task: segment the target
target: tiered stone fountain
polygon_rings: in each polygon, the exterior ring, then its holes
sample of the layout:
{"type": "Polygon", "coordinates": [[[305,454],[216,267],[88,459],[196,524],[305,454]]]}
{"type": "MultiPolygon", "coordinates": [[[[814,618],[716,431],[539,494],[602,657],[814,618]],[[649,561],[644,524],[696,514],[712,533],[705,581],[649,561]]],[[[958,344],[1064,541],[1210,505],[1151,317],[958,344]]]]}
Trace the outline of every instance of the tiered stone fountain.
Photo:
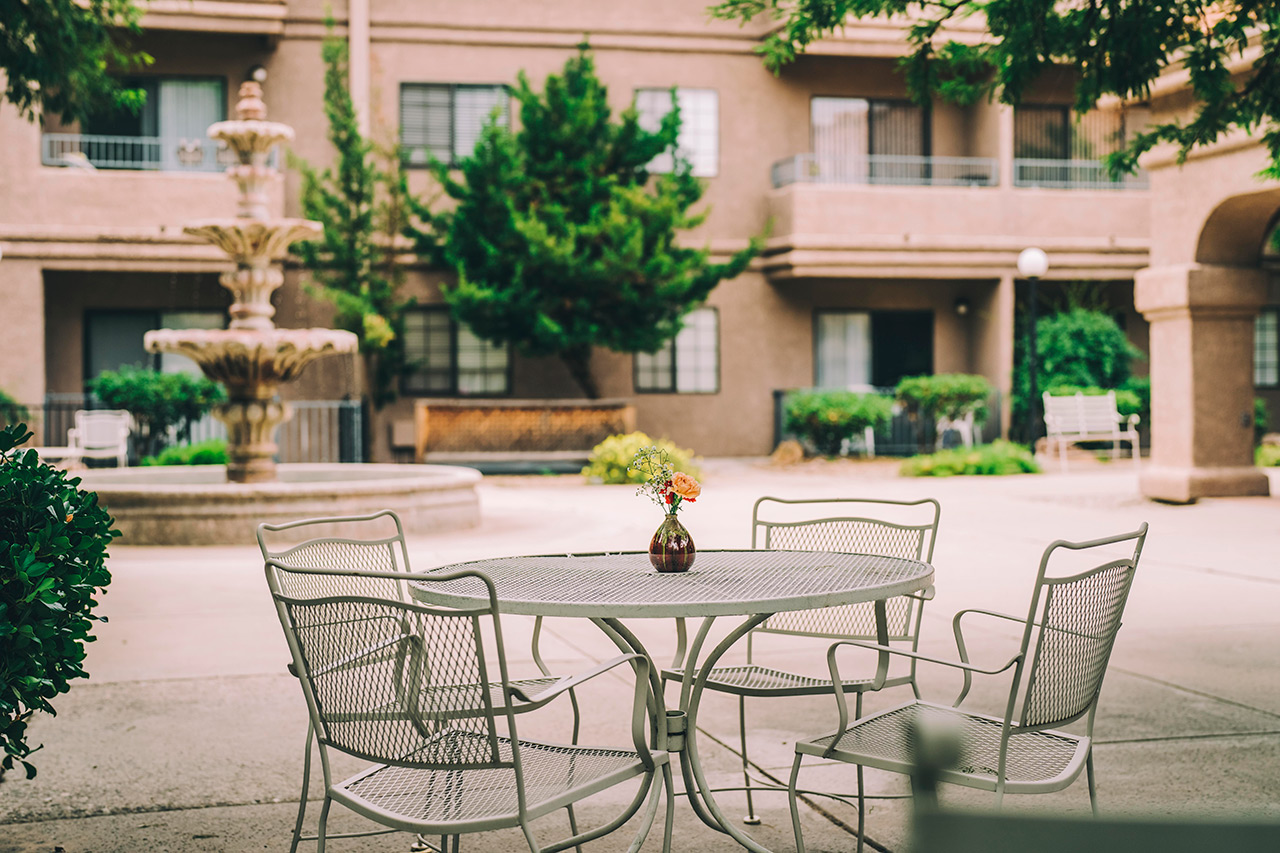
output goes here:
{"type": "MultiPolygon", "coordinates": [[[[226,142],[238,161],[226,171],[241,189],[237,217],[191,224],[184,232],[217,245],[236,265],[219,279],[235,296],[226,330],[159,330],[145,334],[147,351],[178,353],[193,359],[207,376],[227,386],[228,400],[213,412],[228,428],[228,466],[190,466],[89,470],[84,477],[85,487],[95,490],[123,533],[122,544],[250,544],[257,524],[321,516],[360,515],[391,507],[401,515],[406,532],[429,532],[471,526],[478,522],[477,471],[434,465],[302,464],[276,466],[274,432],[291,414],[289,406],[278,398],[279,385],[295,380],[308,363],[323,356],[355,353],[358,339],[350,332],[327,329],[276,329],[271,297],[284,281],[277,264],[292,243],[321,235],[321,223],[298,219],[270,219],[266,187],[281,176],[267,162],[273,146],[294,139],[290,126],[267,121],[260,84],[250,81],[241,86],[236,120],[216,123],[209,128],[209,137],[226,142]]],[[[342,535],[342,529],[312,529],[308,535],[342,535]]]]}
{"type": "Polygon", "coordinates": [[[268,219],[267,185],[280,176],[266,161],[276,144],[293,140],[293,128],[267,120],[260,84],[250,80],[241,85],[236,121],[218,122],[209,128],[209,137],[226,143],[238,161],[226,170],[241,188],[237,218],[188,225],[183,232],[212,243],[229,255],[236,269],[222,274],[219,282],[234,294],[229,326],[226,330],[159,330],[145,334],[147,351],[178,353],[193,359],[207,376],[227,386],[229,400],[213,412],[228,430],[227,480],[239,483],[269,482],[277,480],[275,430],[293,414],[278,398],[278,385],[295,380],[308,363],[323,356],[355,353],[358,341],[352,332],[328,329],[275,329],[271,296],[283,284],[283,273],[275,264],[295,241],[321,236],[321,223],[298,219],[268,219]]]}

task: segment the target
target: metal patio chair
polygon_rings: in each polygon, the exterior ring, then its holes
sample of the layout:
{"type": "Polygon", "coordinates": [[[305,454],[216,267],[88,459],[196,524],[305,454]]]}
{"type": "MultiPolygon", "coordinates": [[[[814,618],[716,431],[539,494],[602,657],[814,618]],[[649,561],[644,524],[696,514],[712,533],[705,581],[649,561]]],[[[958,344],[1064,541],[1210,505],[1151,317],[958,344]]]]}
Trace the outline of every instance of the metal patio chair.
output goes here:
{"type": "MultiPolygon", "coordinates": [[[[349,595],[389,598],[411,603],[402,575],[411,572],[402,521],[394,511],[385,510],[365,516],[324,517],[277,524],[260,524],[256,533],[261,552],[283,593],[296,598],[316,598],[349,595]],[[389,577],[333,573],[334,568],[389,574],[389,577]],[[295,541],[310,534],[340,532],[346,536],[315,536],[295,541]]],[[[301,834],[308,799],[314,726],[309,722],[304,747],[302,786],[293,842],[289,853],[295,853],[298,842],[318,838],[301,834]]],[[[545,677],[513,680],[512,685],[525,696],[536,699],[561,681],[552,675],[535,652],[535,658],[545,677]]],[[[573,743],[577,742],[580,720],[576,696],[570,688],[573,705],[573,743]]],[[[501,705],[501,684],[490,684],[497,705],[501,705]]],[[[543,706],[524,703],[515,705],[517,713],[543,706]]],[[[570,809],[571,829],[576,833],[576,819],[570,809]]],[[[289,673],[298,676],[294,663],[288,664],[289,673]]]]}
{"type": "Polygon", "coordinates": [[[68,431],[68,447],[82,459],[114,459],[118,467],[128,467],[128,442],[132,421],[130,414],[124,410],[77,410],[74,414],[75,426],[68,431]]]}
{"type": "MultiPolygon", "coordinates": [[[[841,679],[835,655],[845,645],[879,650],[882,664],[890,653],[962,669],[964,686],[952,706],[916,701],[850,722],[845,695],[836,692],[839,726],[834,733],[798,742],[788,792],[798,853],[804,853],[797,798],[797,784],[802,758],[808,755],[910,775],[918,732],[927,728],[950,730],[961,739],[958,766],[937,771],[936,780],[995,792],[998,806],[1005,793],[1046,793],[1067,788],[1085,769],[1095,817],[1097,804],[1092,753],[1092,732],[1100,688],[1147,532],[1146,522],[1137,531],[1086,542],[1055,541],[1043,553],[1026,619],[982,609],[964,609],[954,616],[953,626],[960,662],[946,661],[897,648],[859,641],[837,641],[828,651],[828,666],[834,680],[841,679]],[[998,668],[986,669],[970,664],[961,627],[963,617],[972,613],[1023,624],[1020,652],[998,668]],[[971,687],[973,673],[993,675],[1014,669],[1004,718],[972,713],[958,709],[971,687]],[[1054,554],[1061,554],[1054,566],[1066,561],[1065,551],[1081,552],[1092,561],[1092,550],[1132,542],[1132,556],[1110,560],[1073,574],[1051,577],[1047,573],[1054,554]],[[1087,716],[1085,735],[1070,734],[1057,729],[1087,716]]],[[[864,817],[860,799],[858,851],[863,847],[864,817]]]]}
{"type": "MultiPolygon", "coordinates": [[[[941,508],[937,500],[898,501],[854,498],[793,500],[762,496],[752,508],[752,548],[786,550],[823,550],[872,554],[931,562],[941,508]]],[[[704,689],[738,696],[741,757],[748,812],[743,822],[753,825],[761,823],[754,811],[746,732],[746,697],[780,697],[830,694],[833,690],[832,679],[798,674],[753,662],[753,638],[762,634],[779,634],[827,639],[877,639],[873,602],[868,603],[775,614],[747,635],[746,664],[713,668],[704,689]]],[[[931,588],[920,593],[895,597],[886,603],[889,641],[905,643],[915,652],[924,601],[934,596],[931,588]]],[[[905,672],[877,683],[873,677],[841,679],[842,692],[854,693],[859,715],[864,691],[909,684],[918,698],[913,660],[905,672]]],[[[682,679],[684,670],[674,668],[662,672],[664,680],[682,679]]],[[[842,799],[843,795],[823,794],[842,799]]]]}
{"type": "MultiPolygon", "coordinates": [[[[317,837],[319,853],[325,853],[329,809],[334,801],[388,828],[365,834],[401,831],[441,837],[441,851],[457,851],[460,834],[519,827],[533,853],[554,853],[615,831],[648,803],[630,850],[639,850],[655,818],[662,785],[653,784],[660,769],[670,789],[668,753],[646,745],[645,738],[657,723],[649,715],[648,661],[639,654],[622,654],[580,674],[565,677],[535,699],[526,695],[509,679],[493,582],[477,571],[417,578],[416,584],[467,583],[487,591],[487,605],[468,609],[437,608],[390,598],[345,594],[300,599],[284,591],[281,568],[268,560],[267,579],[303,690],[319,747],[325,790],[317,837]],[[584,747],[519,740],[516,723],[517,706],[543,706],[564,691],[626,663],[632,667],[635,679],[630,718],[631,748],[584,747]],[[623,812],[604,825],[544,847],[533,838],[532,821],[637,776],[642,782],[623,812]],[[374,763],[344,781],[335,781],[330,766],[331,750],[374,763]]],[[[330,569],[307,572],[332,575],[336,586],[350,588],[379,581],[401,584],[400,573],[330,569]]],[[[664,852],[669,849],[672,804],[668,802],[664,852]]]]}

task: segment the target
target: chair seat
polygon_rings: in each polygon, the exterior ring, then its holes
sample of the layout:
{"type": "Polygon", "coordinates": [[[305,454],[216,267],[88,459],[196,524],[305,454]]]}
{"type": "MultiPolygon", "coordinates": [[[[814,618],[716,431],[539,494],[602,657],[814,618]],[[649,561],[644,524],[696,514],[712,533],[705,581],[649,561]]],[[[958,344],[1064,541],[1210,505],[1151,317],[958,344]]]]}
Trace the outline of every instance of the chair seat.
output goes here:
{"type": "MultiPolygon", "coordinates": [[[[832,681],[828,678],[801,675],[753,664],[713,668],[708,677],[705,687],[710,690],[746,696],[791,696],[828,694],[832,692],[832,681]]],[[[843,681],[845,692],[860,692],[871,688],[872,681],[865,679],[843,681]]],[[[684,676],[683,669],[669,669],[662,672],[663,679],[681,680],[684,676]]]]}
{"type": "MultiPolygon", "coordinates": [[[[852,722],[829,755],[835,733],[796,743],[797,752],[908,774],[913,768],[913,730],[917,722],[959,730],[962,748],[958,767],[940,772],[939,781],[995,791],[1003,719],[968,713],[954,708],[921,702],[914,702],[852,722]]],[[[1067,787],[1081,772],[1088,752],[1089,738],[1051,730],[1019,732],[1010,734],[1006,763],[1006,791],[1028,793],[1052,791],[1067,787]]]]}
{"type": "MultiPolygon", "coordinates": [[[[452,769],[431,769],[378,765],[332,787],[330,796],[357,811],[391,813],[405,829],[429,833],[492,829],[518,825],[518,798],[515,773],[511,767],[452,769]]],[[[626,779],[646,772],[637,752],[618,749],[557,745],[519,741],[528,816],[534,819],[626,779]]],[[[453,730],[423,749],[473,751],[487,742],[483,735],[453,730]]],[[[511,740],[498,738],[500,761],[511,762],[511,740]]],[[[650,751],[656,765],[668,761],[666,752],[650,751]]]]}

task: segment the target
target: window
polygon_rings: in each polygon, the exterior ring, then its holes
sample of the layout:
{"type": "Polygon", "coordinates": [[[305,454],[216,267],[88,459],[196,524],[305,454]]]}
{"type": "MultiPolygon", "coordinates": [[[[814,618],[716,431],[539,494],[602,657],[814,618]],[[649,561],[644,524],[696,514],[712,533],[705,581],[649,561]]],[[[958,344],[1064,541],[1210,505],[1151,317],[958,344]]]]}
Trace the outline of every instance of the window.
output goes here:
{"type": "Polygon", "coordinates": [[[676,393],[717,393],[719,389],[718,314],[714,308],[700,308],[686,315],[682,330],[655,353],[636,353],[634,359],[634,382],[637,392],[676,393]]]}
{"type": "Polygon", "coordinates": [[[509,119],[509,93],[504,85],[421,84],[402,84],[400,95],[401,123],[401,142],[406,163],[411,166],[427,166],[431,156],[443,163],[455,165],[472,154],[483,129],[491,117],[500,125],[507,126],[509,119]]]}
{"type": "Polygon", "coordinates": [[[1255,321],[1254,356],[1254,385],[1259,386],[1274,387],[1280,385],[1280,307],[1264,308],[1255,321]]]}
{"type": "Polygon", "coordinates": [[[905,376],[931,374],[933,370],[933,314],[927,311],[842,311],[816,311],[815,318],[815,386],[830,388],[892,388],[905,376]]]}
{"type": "Polygon", "coordinates": [[[446,307],[415,309],[406,314],[405,347],[410,373],[403,378],[402,387],[405,394],[432,395],[503,395],[509,393],[509,348],[504,344],[492,344],[481,339],[469,330],[453,321],[446,307]]]}
{"type": "MultiPolygon", "coordinates": [[[[718,94],[714,89],[676,89],[676,98],[681,118],[681,126],[677,140],[677,153],[690,162],[692,174],[699,177],[715,177],[718,173],[718,94]]],[[[673,106],[670,89],[637,89],[636,94],[636,107],[641,128],[655,133],[673,106]]],[[[674,167],[673,157],[669,151],[654,159],[648,168],[655,173],[670,173],[674,167]]]]}
{"type": "Polygon", "coordinates": [[[125,366],[155,369],[165,372],[186,372],[199,376],[201,372],[194,361],[182,355],[170,353],[155,354],[147,353],[144,347],[145,332],[160,328],[183,329],[223,329],[226,316],[223,311],[204,311],[162,312],[144,310],[97,310],[85,312],[85,354],[84,373],[86,381],[94,379],[104,370],[116,371],[125,366]]]}
{"type": "Polygon", "coordinates": [[[905,101],[877,100],[843,97],[814,97],[811,101],[811,134],[814,153],[821,175],[832,182],[855,182],[920,184],[929,182],[930,125],[928,112],[919,106],[905,101]]]}

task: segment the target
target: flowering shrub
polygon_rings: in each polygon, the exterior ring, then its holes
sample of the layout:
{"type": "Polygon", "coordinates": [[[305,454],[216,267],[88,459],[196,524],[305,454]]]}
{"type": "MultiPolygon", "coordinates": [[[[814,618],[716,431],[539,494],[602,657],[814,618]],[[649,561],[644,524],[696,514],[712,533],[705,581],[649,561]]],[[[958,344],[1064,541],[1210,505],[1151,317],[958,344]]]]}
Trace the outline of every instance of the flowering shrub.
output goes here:
{"type": "Polygon", "coordinates": [[[610,436],[593,448],[588,465],[580,472],[590,480],[612,485],[624,484],[639,485],[645,481],[644,475],[629,466],[643,447],[654,446],[665,453],[675,471],[685,473],[693,477],[700,477],[701,473],[694,463],[692,451],[686,450],[665,439],[654,440],[644,433],[638,432],[610,436]]]}
{"type": "Polygon", "coordinates": [[[694,478],[685,473],[675,471],[666,451],[656,446],[649,446],[640,448],[628,469],[640,474],[643,479],[637,491],[637,495],[647,495],[667,513],[673,516],[684,502],[694,503],[701,492],[701,486],[694,478]]]}

